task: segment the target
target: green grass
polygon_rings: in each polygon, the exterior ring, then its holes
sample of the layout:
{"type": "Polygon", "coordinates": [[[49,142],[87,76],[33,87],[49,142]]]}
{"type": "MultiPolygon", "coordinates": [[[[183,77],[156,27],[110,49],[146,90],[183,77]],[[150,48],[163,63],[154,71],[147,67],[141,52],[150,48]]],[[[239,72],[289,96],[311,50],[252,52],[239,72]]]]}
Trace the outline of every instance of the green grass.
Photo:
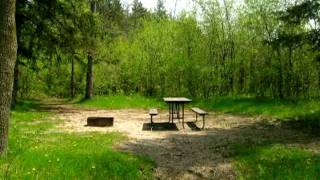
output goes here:
{"type": "Polygon", "coordinates": [[[255,146],[251,145],[245,146],[237,146],[237,156],[235,159],[235,168],[239,179],[320,179],[320,155],[313,153],[309,151],[294,147],[287,147],[283,145],[279,145],[275,145],[263,146],[255,146]]]}
{"type": "Polygon", "coordinates": [[[165,103],[164,103],[160,100],[155,98],[145,97],[138,95],[126,96],[120,95],[117,95],[113,96],[97,96],[90,100],[83,100],[76,102],[76,106],[85,108],[89,108],[110,109],[121,109],[136,108],[140,108],[147,109],[151,107],[162,108],[166,108],[165,103]]]}
{"type": "Polygon", "coordinates": [[[196,101],[194,104],[208,110],[216,111],[226,113],[238,114],[249,115],[261,115],[267,117],[277,118],[281,119],[286,118],[291,118],[305,116],[315,116],[320,117],[316,115],[318,115],[320,111],[320,101],[315,100],[313,101],[305,101],[301,100],[299,101],[279,100],[265,99],[249,97],[217,97],[209,100],[203,101],[196,101]]]}
{"type": "MultiPolygon", "coordinates": [[[[218,112],[235,114],[248,115],[250,116],[255,115],[261,115],[267,117],[283,119],[286,118],[305,117],[312,118],[320,118],[320,101],[315,100],[313,101],[302,101],[304,100],[297,101],[281,100],[265,99],[250,97],[217,97],[207,100],[196,99],[186,107],[189,108],[193,106],[197,106],[209,111],[214,111],[218,112]]],[[[75,104],[76,106],[86,108],[118,109],[131,108],[142,108],[147,109],[152,107],[156,107],[162,109],[166,109],[167,105],[163,101],[162,99],[144,97],[139,95],[126,96],[120,95],[116,95],[114,96],[101,96],[95,97],[91,100],[77,101],[75,104]]]]}
{"type": "Polygon", "coordinates": [[[135,156],[131,154],[115,151],[113,147],[115,143],[127,139],[119,133],[109,133],[105,134],[97,133],[66,133],[60,131],[54,126],[62,122],[54,118],[53,114],[46,112],[39,112],[29,109],[34,109],[38,105],[31,102],[26,102],[16,108],[12,113],[9,141],[9,148],[7,156],[0,159],[0,179],[152,179],[155,164],[147,158],[135,156]]]}

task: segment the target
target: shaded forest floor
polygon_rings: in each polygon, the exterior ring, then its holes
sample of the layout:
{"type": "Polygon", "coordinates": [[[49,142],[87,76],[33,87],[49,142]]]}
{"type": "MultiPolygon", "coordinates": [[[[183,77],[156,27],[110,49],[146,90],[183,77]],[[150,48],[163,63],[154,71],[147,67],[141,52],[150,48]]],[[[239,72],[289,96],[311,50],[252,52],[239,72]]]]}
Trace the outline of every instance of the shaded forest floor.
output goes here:
{"type": "MultiPolygon", "coordinates": [[[[187,126],[183,129],[180,122],[176,122],[176,127],[161,131],[151,131],[144,129],[150,121],[146,109],[137,108],[104,110],[82,108],[62,103],[56,104],[47,104],[41,107],[55,113],[64,122],[58,125],[59,129],[69,132],[102,132],[106,133],[113,132],[125,133],[130,139],[117,145],[116,149],[125,152],[132,152],[137,155],[146,155],[156,162],[157,166],[155,172],[155,176],[162,179],[235,179],[239,177],[248,178],[309,178],[320,178],[320,138],[318,129],[315,125],[306,119],[300,118],[296,120],[266,118],[259,116],[246,116],[218,113],[211,111],[208,116],[205,130],[201,131],[196,127],[201,127],[201,122],[194,123],[194,114],[187,110],[186,115],[187,126]],[[115,125],[111,128],[93,128],[84,126],[88,116],[110,116],[115,117],[115,125]]],[[[154,121],[164,123],[168,121],[167,110],[162,110],[160,115],[154,121]]]]}

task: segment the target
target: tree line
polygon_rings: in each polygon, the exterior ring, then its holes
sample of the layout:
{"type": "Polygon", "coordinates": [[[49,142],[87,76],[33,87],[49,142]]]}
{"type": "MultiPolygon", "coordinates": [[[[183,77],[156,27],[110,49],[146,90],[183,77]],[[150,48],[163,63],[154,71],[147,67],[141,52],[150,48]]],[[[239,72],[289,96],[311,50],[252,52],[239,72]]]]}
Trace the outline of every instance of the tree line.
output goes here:
{"type": "MultiPolygon", "coordinates": [[[[121,4],[120,0],[112,0],[94,1],[95,13],[88,1],[48,1],[34,2],[25,0],[17,9],[19,51],[13,99],[31,97],[35,95],[66,97],[73,97],[84,94],[89,99],[93,94],[102,95],[118,93],[130,94],[137,93],[153,96],[189,96],[203,98],[208,98],[218,95],[249,95],[276,98],[319,98],[319,63],[316,59],[318,52],[311,41],[307,37],[308,32],[318,32],[318,1],[312,1],[248,0],[239,5],[232,0],[225,0],[195,1],[196,6],[192,12],[184,12],[176,16],[169,14],[164,7],[163,1],[158,1],[157,7],[153,10],[148,10],[137,0],[130,6],[121,4]],[[299,21],[296,12],[308,7],[314,10],[315,16],[300,16],[306,18],[299,21]]],[[[307,9],[305,13],[311,12],[307,9]]]]}

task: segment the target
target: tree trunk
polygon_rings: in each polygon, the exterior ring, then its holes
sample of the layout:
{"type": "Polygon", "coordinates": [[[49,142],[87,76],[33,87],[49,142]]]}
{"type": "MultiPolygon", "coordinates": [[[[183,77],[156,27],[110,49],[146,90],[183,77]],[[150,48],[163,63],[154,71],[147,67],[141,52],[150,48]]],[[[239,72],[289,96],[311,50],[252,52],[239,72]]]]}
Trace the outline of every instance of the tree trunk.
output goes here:
{"type": "Polygon", "coordinates": [[[75,83],[74,68],[74,60],[72,57],[71,68],[71,72],[70,87],[70,93],[72,100],[75,96],[75,83]]]}
{"type": "MultiPolygon", "coordinates": [[[[93,90],[93,54],[92,49],[88,51],[88,56],[87,69],[86,84],[86,88],[85,99],[90,99],[92,98],[93,90]]],[[[92,0],[90,2],[90,8],[92,13],[96,13],[97,5],[96,6],[96,1],[92,0]]],[[[95,35],[92,31],[92,37],[95,37],[95,35]]],[[[94,44],[95,39],[93,39],[92,42],[94,44]]]]}
{"type": "Polygon", "coordinates": [[[320,61],[318,61],[318,92],[317,97],[320,98],[320,61]]]}
{"type": "Polygon", "coordinates": [[[85,99],[90,99],[92,98],[93,90],[93,57],[90,52],[89,54],[88,52],[87,72],[86,81],[86,92],[85,99]]]}
{"type": "Polygon", "coordinates": [[[283,64],[282,65],[281,54],[280,49],[279,47],[276,51],[277,53],[279,65],[279,70],[278,74],[279,72],[278,83],[278,95],[280,99],[283,99],[284,98],[283,87],[283,66],[282,68],[283,64]]]}
{"type": "Polygon", "coordinates": [[[17,58],[14,69],[14,79],[13,86],[12,95],[11,108],[14,108],[17,102],[17,94],[19,90],[19,72],[20,74],[19,67],[19,62],[17,58]]]}
{"type": "Polygon", "coordinates": [[[8,138],[8,130],[10,114],[10,108],[12,95],[13,79],[13,75],[14,69],[17,53],[16,25],[15,24],[15,0],[1,0],[0,3],[0,55],[0,116],[0,154],[4,154],[6,153],[8,138]]]}

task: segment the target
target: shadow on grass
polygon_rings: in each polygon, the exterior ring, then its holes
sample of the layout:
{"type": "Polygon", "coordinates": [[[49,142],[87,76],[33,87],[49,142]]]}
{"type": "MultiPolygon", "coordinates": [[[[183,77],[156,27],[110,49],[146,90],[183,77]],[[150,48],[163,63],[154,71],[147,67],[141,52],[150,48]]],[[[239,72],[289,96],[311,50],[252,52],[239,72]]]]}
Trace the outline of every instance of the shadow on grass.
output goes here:
{"type": "Polygon", "coordinates": [[[278,123],[280,123],[282,127],[287,128],[293,129],[298,131],[302,131],[305,133],[307,133],[314,136],[320,136],[320,111],[318,111],[316,112],[297,117],[292,118],[278,119],[278,123]]]}
{"type": "MultiPolygon", "coordinates": [[[[45,112],[64,113],[74,113],[74,112],[79,110],[79,108],[67,105],[73,105],[67,100],[61,99],[63,100],[55,100],[47,102],[46,102],[39,100],[26,100],[18,102],[16,106],[12,109],[15,112],[45,112]]],[[[84,110],[89,111],[94,111],[94,109],[81,108],[84,110]]]]}
{"type": "Polygon", "coordinates": [[[36,100],[26,100],[24,101],[19,101],[12,110],[19,112],[23,112],[27,111],[40,109],[41,105],[42,105],[40,101],[36,100]]]}
{"type": "MultiPolygon", "coordinates": [[[[203,175],[202,173],[203,178],[220,179],[233,179],[238,176],[247,178],[254,177],[258,177],[270,179],[276,178],[310,177],[314,179],[320,178],[318,171],[320,164],[320,155],[313,153],[312,149],[307,150],[310,144],[320,144],[320,137],[310,135],[301,131],[296,131],[291,128],[285,128],[281,125],[268,122],[258,122],[228,129],[216,128],[208,128],[200,134],[186,133],[173,133],[163,138],[157,139],[141,139],[134,143],[128,143],[129,148],[138,154],[146,154],[156,161],[159,167],[165,170],[166,177],[162,178],[180,178],[185,173],[189,174],[193,172],[193,168],[200,167],[207,169],[203,175]],[[236,166],[228,168],[225,164],[235,162],[236,166]]],[[[196,177],[198,172],[192,174],[196,177]]],[[[316,145],[316,150],[320,150],[316,145]]]]}

